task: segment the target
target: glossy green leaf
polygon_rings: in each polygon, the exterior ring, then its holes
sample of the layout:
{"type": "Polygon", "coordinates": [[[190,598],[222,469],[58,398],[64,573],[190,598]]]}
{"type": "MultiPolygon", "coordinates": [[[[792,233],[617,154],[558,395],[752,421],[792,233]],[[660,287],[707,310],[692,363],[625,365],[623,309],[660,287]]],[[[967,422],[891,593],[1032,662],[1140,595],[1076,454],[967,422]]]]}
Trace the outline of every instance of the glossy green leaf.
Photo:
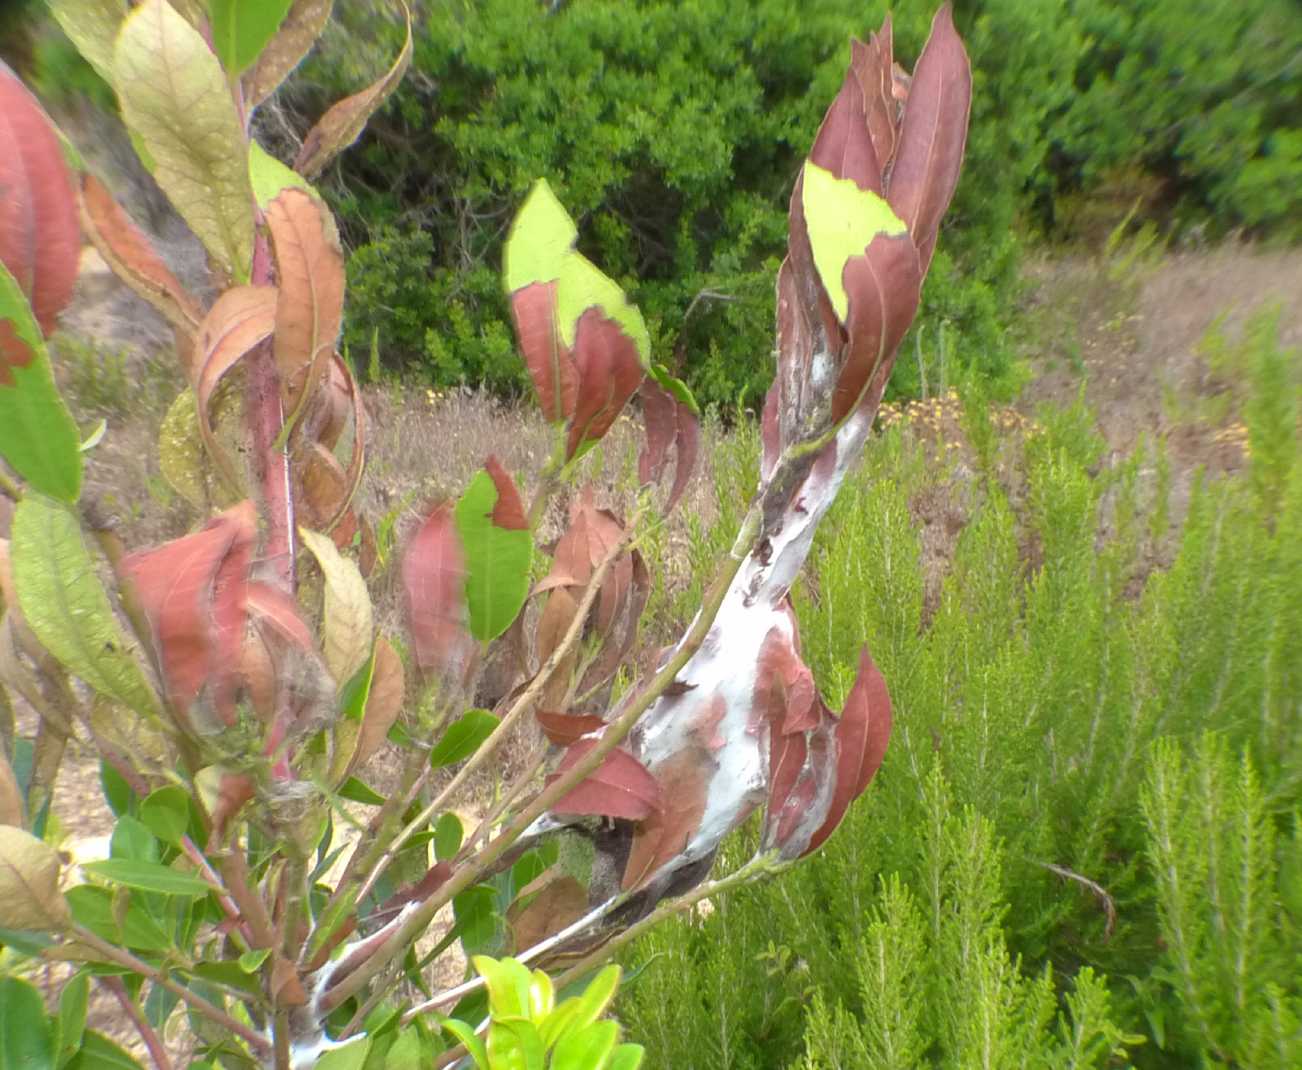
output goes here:
{"type": "Polygon", "coordinates": [[[591,1022],[585,1026],[567,1031],[556,1043],[551,1062],[552,1070],[603,1070],[618,1041],[618,1024],[611,1020],[591,1022]]]}
{"type": "Polygon", "coordinates": [[[19,603],[27,622],[44,647],[66,667],[100,693],[116,699],[137,713],[153,713],[159,709],[156,697],[133,653],[134,648],[118,625],[84,541],[77,517],[69,507],[39,495],[27,494],[17,507],[12,524],[11,547],[13,573],[19,603]]]}
{"type": "Polygon", "coordinates": [[[89,997],[89,976],[80,971],[66,982],[60,994],[55,1033],[55,1068],[64,1067],[80,1049],[85,1031],[89,997]]]}
{"type": "Polygon", "coordinates": [[[427,1051],[428,1041],[423,1042],[421,1033],[416,1029],[411,1027],[401,1030],[386,1054],[382,1070],[421,1070],[432,1063],[433,1050],[427,1051]]]}
{"type": "Polygon", "coordinates": [[[243,969],[239,963],[227,961],[202,961],[194,964],[193,969],[188,971],[198,978],[208,983],[223,986],[252,994],[259,994],[263,991],[260,978],[243,969]]]}
{"type": "Polygon", "coordinates": [[[445,1019],[442,1024],[444,1029],[450,1033],[465,1047],[479,1070],[492,1070],[485,1044],[475,1033],[474,1028],[467,1023],[454,1019],[445,1019]]]}
{"type": "Polygon", "coordinates": [[[70,503],[76,500],[80,492],[82,468],[81,435],[54,382],[49,356],[42,334],[20,285],[6,267],[0,262],[0,455],[33,489],[70,503]]]}
{"type": "Polygon", "coordinates": [[[473,478],[456,506],[455,520],[463,551],[466,576],[465,588],[471,635],[482,641],[492,640],[506,630],[516,618],[528,594],[533,547],[532,534],[527,525],[507,527],[496,514],[501,490],[487,470],[481,470],[473,478]]]}
{"type": "Polygon", "coordinates": [[[208,251],[240,282],[248,282],[253,244],[253,195],[248,168],[245,135],[221,64],[202,36],[165,0],[146,0],[129,15],[118,38],[114,56],[114,83],[125,120],[153,159],[152,175],[208,251]]]}
{"type": "Polygon", "coordinates": [[[264,47],[277,32],[290,6],[290,0],[208,0],[213,45],[218,57],[230,75],[237,75],[252,65],[264,47]]]}
{"type": "Polygon", "coordinates": [[[539,968],[532,971],[529,992],[530,1016],[533,1021],[540,1021],[546,1018],[554,1009],[555,997],[555,990],[553,982],[547,973],[539,968]]]}
{"type": "Polygon", "coordinates": [[[338,795],[347,800],[374,806],[382,805],[386,801],[384,796],[380,794],[356,777],[348,777],[338,790],[338,795]]]}
{"type": "Polygon", "coordinates": [[[879,235],[897,236],[906,233],[906,225],[894,212],[884,198],[869,190],[861,190],[853,179],[839,179],[829,171],[807,160],[803,172],[802,205],[815,266],[833,307],[842,323],[848,318],[848,296],[843,283],[844,267],[850,258],[863,255],[868,245],[879,235]]]}
{"type": "Polygon", "coordinates": [[[68,919],[68,905],[59,889],[61,863],[58,855],[51,847],[22,829],[7,825],[0,825],[0,902],[4,927],[15,930],[48,930],[62,927],[68,919]]]}
{"type": "Polygon", "coordinates": [[[127,13],[127,0],[46,0],[52,15],[80,53],[105,81],[112,85],[113,74],[112,69],[113,47],[117,33],[127,13]]]}
{"type": "Polygon", "coordinates": [[[98,1032],[90,1031],[85,1034],[81,1050],[67,1065],[67,1070],[140,1070],[140,1064],[132,1057],[111,1041],[98,1032]]]}
{"type": "Polygon", "coordinates": [[[86,872],[111,882],[142,891],[187,897],[200,897],[206,895],[214,889],[201,879],[179,872],[160,864],[128,859],[110,859],[105,861],[87,863],[82,867],[86,872]]]}
{"type": "Polygon", "coordinates": [[[485,979],[488,992],[491,1012],[495,1020],[529,1017],[530,1003],[529,992],[532,980],[529,970],[517,960],[509,957],[497,960],[484,955],[476,955],[472,960],[474,967],[485,979]]]}
{"type": "Polygon", "coordinates": [[[0,977],[0,1070],[54,1070],[55,1056],[51,1025],[39,992],[31,985],[16,978],[0,977]]]}
{"type": "Polygon", "coordinates": [[[129,815],[122,815],[115,823],[110,842],[110,858],[142,861],[147,863],[156,864],[160,856],[160,847],[157,839],[151,831],[138,819],[129,815]]]}
{"type": "Polygon", "coordinates": [[[433,839],[435,847],[435,853],[437,861],[450,861],[456,854],[460,848],[463,838],[463,828],[460,820],[455,813],[449,812],[442,815],[435,826],[433,839]]]}
{"type": "Polygon", "coordinates": [[[545,1052],[536,1027],[529,1021],[520,1020],[507,1022],[495,1021],[489,1027],[486,1046],[488,1057],[494,1070],[544,1070],[545,1052]]]}
{"type": "Polygon", "coordinates": [[[148,914],[138,901],[131,899],[119,917],[115,909],[114,896],[108,889],[91,885],[79,885],[68,890],[66,897],[73,920],[110,943],[142,951],[168,951],[174,942],[148,914]]]}
{"type": "Polygon", "coordinates": [[[272,951],[268,948],[263,948],[246,952],[240,955],[238,961],[240,968],[245,972],[251,974],[256,973],[261,967],[272,951]]]}
{"type": "Polygon", "coordinates": [[[154,791],[141,803],[139,816],[142,823],[160,840],[174,847],[179,847],[189,826],[190,818],[190,800],[184,789],[176,785],[168,785],[154,791]]]}
{"type": "Polygon", "coordinates": [[[631,1043],[618,1044],[612,1054],[605,1070],[640,1070],[646,1051],[642,1045],[631,1043]]]}
{"type": "Polygon", "coordinates": [[[472,755],[500,723],[498,718],[487,710],[471,709],[464,714],[448,728],[430,753],[430,765],[436,768],[457,763],[472,755]]]}

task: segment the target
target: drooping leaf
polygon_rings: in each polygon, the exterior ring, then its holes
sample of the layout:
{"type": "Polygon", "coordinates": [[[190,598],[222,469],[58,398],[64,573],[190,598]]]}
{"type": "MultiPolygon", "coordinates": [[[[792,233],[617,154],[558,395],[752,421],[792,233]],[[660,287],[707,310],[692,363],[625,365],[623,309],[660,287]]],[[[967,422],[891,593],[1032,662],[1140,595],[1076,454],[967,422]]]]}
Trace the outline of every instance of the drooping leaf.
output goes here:
{"type": "MultiPolygon", "coordinates": [[[[567,436],[566,459],[573,460],[605,435],[643,381],[645,372],[644,360],[636,340],[619,321],[608,317],[596,307],[590,307],[579,316],[575,330],[574,358],[579,380],[579,388],[567,436]]],[[[640,325],[640,314],[633,310],[640,325]]],[[[566,293],[562,279],[562,297],[566,293]]]]}
{"type": "MultiPolygon", "coordinates": [[[[658,481],[668,459],[670,445],[675,447],[675,475],[666,505],[667,512],[672,510],[685,490],[696,463],[699,447],[699,412],[690,393],[684,398],[672,385],[686,387],[666,372],[663,377],[654,372],[642,384],[640,389],[645,427],[645,445],[639,456],[639,478],[643,484],[658,481]],[[670,380],[671,386],[665,386],[665,377],[670,380]]],[[[657,365],[658,372],[665,371],[657,365]]]]}
{"type": "MultiPolygon", "coordinates": [[[[662,805],[661,787],[656,780],[636,758],[626,751],[616,748],[605,757],[597,768],[553,805],[552,811],[559,814],[600,815],[640,821],[659,811],[662,805]]],[[[570,746],[554,774],[547,779],[549,783],[561,777],[599,744],[597,740],[581,739],[570,746]]]]}
{"type": "Polygon", "coordinates": [[[952,10],[947,2],[934,15],[929,38],[916,64],[900,126],[899,141],[890,181],[889,198],[896,215],[905,222],[919,251],[921,271],[924,276],[933,251],[940,221],[946,211],[958,180],[966,141],[972,84],[972,76],[966,52],[953,24],[952,10]]]}
{"type": "Polygon", "coordinates": [[[437,768],[457,763],[471,756],[498,726],[500,720],[488,710],[473,709],[468,711],[449,726],[431,751],[429,759],[432,767],[437,768]]]}
{"type": "Polygon", "coordinates": [[[33,986],[15,977],[0,978],[0,1070],[54,1070],[55,1054],[50,1020],[47,1016],[41,995],[33,986]]]}
{"type": "Polygon", "coordinates": [[[333,157],[353,143],[361,133],[371,115],[380,107],[402,79],[412,57],[412,36],[411,13],[405,1],[401,0],[406,22],[406,37],[402,48],[392,67],[371,86],[334,104],[317,122],[305,137],[302,147],[294,163],[294,169],[310,179],[318,174],[333,157]]]}
{"type": "Polygon", "coordinates": [[[255,107],[268,97],[306,55],[329,22],[334,0],[293,0],[275,35],[262,51],[253,67],[244,76],[242,82],[245,99],[249,108],[255,107]]]}
{"type": "Polygon", "coordinates": [[[289,8],[290,0],[208,0],[213,48],[231,77],[240,74],[254,62],[264,47],[276,33],[289,8]]]}
{"type": "Polygon", "coordinates": [[[4,904],[4,928],[22,931],[41,931],[63,928],[69,919],[69,906],[59,889],[60,861],[58,854],[46,844],[22,829],[7,825],[0,825],[0,903],[4,904]]]}
{"type": "Polygon", "coordinates": [[[202,530],[150,550],[136,552],[123,560],[122,569],[152,625],[170,702],[180,713],[188,713],[205,687],[221,707],[226,702],[238,668],[240,650],[243,642],[248,591],[247,577],[256,531],[256,513],[251,502],[244,502],[219,515],[202,530]]]}
{"type": "Polygon", "coordinates": [[[355,563],[339,553],[332,540],[325,536],[307,529],[299,529],[304,544],[316,559],[325,579],[323,618],[323,651],[326,663],[336,681],[348,681],[368,658],[372,643],[372,609],[368,589],[355,563]]]}
{"type": "Polygon", "coordinates": [[[280,295],[276,313],[274,354],[287,404],[293,408],[301,396],[312,396],[329,365],[341,324],[345,282],[343,255],[336,239],[325,229],[325,207],[301,190],[284,190],[269,204],[266,213],[276,259],[280,295]]]}
{"type": "Polygon", "coordinates": [[[528,594],[533,541],[517,488],[495,457],[489,457],[484,469],[475,475],[456,506],[455,519],[466,567],[465,591],[471,635],[482,641],[492,640],[506,630],[516,618],[528,594]]]}
{"type": "Polygon", "coordinates": [[[81,188],[82,224],[86,234],[117,277],[164,316],[173,326],[191,338],[195,334],[203,314],[196,300],[182,285],[155,249],[147,235],[141,230],[98,179],[87,173],[82,175],[81,188]]]}
{"type": "Polygon", "coordinates": [[[444,503],[432,509],[409,542],[401,560],[400,572],[412,651],[417,665],[427,673],[434,673],[458,682],[464,681],[472,666],[477,650],[466,624],[467,614],[465,590],[466,574],[465,562],[450,503],[444,503]]]}
{"type": "MultiPolygon", "coordinates": [[[[59,141],[36,99],[4,64],[0,63],[0,216],[0,258],[30,303],[33,317],[46,337],[54,330],[56,317],[70,298],[77,273],[80,248],[75,197],[59,141]]],[[[0,373],[6,364],[0,347],[0,373]]]]}
{"type": "Polygon", "coordinates": [[[888,745],[892,720],[891,704],[884,678],[865,647],[861,654],[858,674],[835,728],[836,750],[835,787],[827,817],[823,825],[815,832],[805,853],[813,852],[830,836],[842,819],[851,802],[863,792],[879,768],[888,745]]]}
{"type": "Polygon", "coordinates": [[[593,715],[559,713],[537,710],[535,717],[549,741],[559,746],[566,747],[573,745],[585,736],[598,735],[605,729],[606,723],[601,717],[593,715]]]}
{"type": "MultiPolygon", "coordinates": [[[[637,826],[621,883],[625,890],[637,887],[682,853],[699,828],[706,807],[710,778],[715,768],[713,756],[709,749],[698,741],[697,745],[685,747],[657,767],[655,777],[659,786],[662,807],[637,826]]],[[[715,696],[706,708],[706,717],[721,701],[715,696]]]]}
{"type": "Polygon", "coordinates": [[[849,300],[842,277],[847,263],[853,257],[861,257],[871,242],[880,234],[891,236],[906,234],[907,227],[883,197],[872,191],[859,188],[853,179],[837,177],[811,161],[806,162],[803,172],[803,208],[813,259],[823,286],[840,320],[844,323],[849,315],[849,300]]]}
{"type": "Polygon", "coordinates": [[[126,122],[145,147],[153,163],[153,176],[181,215],[217,261],[239,282],[248,280],[253,246],[253,196],[247,166],[246,138],[220,63],[202,36],[165,0],[146,0],[127,17],[115,46],[113,81],[126,122]]]}
{"type": "Polygon", "coordinates": [[[213,891],[212,886],[200,879],[177,871],[163,864],[136,859],[109,859],[83,864],[82,868],[87,872],[111,882],[142,891],[193,898],[202,897],[213,891]]]}
{"type": "Polygon", "coordinates": [[[114,41],[127,12],[127,0],[48,0],[51,13],[69,39],[105,82],[112,84],[113,75],[112,66],[114,41]]]}
{"type": "Polygon", "coordinates": [[[64,501],[76,501],[80,491],[82,468],[79,432],[55,385],[44,340],[20,287],[4,265],[0,263],[0,456],[36,490],[64,501]]]}
{"type": "Polygon", "coordinates": [[[26,495],[14,515],[12,534],[14,583],[25,621],[48,651],[95,690],[119,701],[138,714],[156,714],[160,706],[136,658],[136,649],[119,627],[84,542],[78,520],[68,507],[36,494],[26,495]]]}
{"type": "Polygon", "coordinates": [[[158,458],[160,472],[171,488],[197,509],[206,507],[208,500],[208,484],[204,464],[205,453],[194,392],[188,388],[180,393],[169,408],[159,429],[158,458]]]}
{"type": "Polygon", "coordinates": [[[587,889],[578,880],[556,867],[551,867],[523,888],[507,912],[507,922],[512,938],[512,947],[518,952],[522,952],[563,929],[583,916],[589,910],[587,889]]]}
{"type": "Polygon", "coordinates": [[[205,444],[233,491],[242,484],[239,470],[220,443],[212,425],[211,408],[215,392],[223,376],[260,343],[270,336],[274,330],[277,304],[277,290],[268,286],[239,286],[224,292],[207,313],[200,328],[197,343],[197,364],[199,371],[195,386],[196,403],[200,429],[205,444]]]}

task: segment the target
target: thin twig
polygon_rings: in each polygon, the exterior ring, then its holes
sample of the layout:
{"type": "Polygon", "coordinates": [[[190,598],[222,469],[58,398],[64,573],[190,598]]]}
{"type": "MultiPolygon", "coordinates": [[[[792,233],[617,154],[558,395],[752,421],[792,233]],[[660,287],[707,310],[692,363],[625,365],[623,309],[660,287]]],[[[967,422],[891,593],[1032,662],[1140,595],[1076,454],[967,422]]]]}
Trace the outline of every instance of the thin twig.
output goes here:
{"type": "Polygon", "coordinates": [[[172,1062],[159,1036],[127,991],[120,977],[114,976],[102,976],[97,978],[101,985],[112,993],[135,1026],[158,1070],[172,1070],[172,1062]]]}
{"type": "Polygon", "coordinates": [[[1114,899],[1103,886],[1089,878],[1058,864],[1036,861],[1037,865],[1062,878],[1074,881],[1089,890],[1099,902],[1106,915],[1104,942],[1110,940],[1118,919],[1118,914],[1114,899]]]}

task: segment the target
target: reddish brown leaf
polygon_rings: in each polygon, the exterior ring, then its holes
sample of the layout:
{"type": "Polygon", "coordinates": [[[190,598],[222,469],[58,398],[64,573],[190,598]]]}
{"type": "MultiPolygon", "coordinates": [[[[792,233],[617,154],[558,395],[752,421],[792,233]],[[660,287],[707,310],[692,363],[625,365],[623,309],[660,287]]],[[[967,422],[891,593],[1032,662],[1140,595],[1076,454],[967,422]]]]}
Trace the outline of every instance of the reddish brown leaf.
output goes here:
{"type": "Polygon", "coordinates": [[[506,920],[511,932],[512,951],[519,953],[557,933],[583,916],[588,911],[588,893],[582,884],[556,867],[552,867],[524,887],[507,911],[506,920]]]}
{"type": "Polygon", "coordinates": [[[314,399],[317,385],[329,369],[342,319],[345,282],[343,253],[333,235],[327,232],[323,207],[308,192],[292,188],[284,190],[267,206],[266,215],[275,254],[280,297],[276,309],[274,355],[286,404],[294,409],[303,395],[314,399]]]}
{"type": "MultiPolygon", "coordinates": [[[[537,626],[536,639],[537,658],[540,670],[559,646],[578,612],[578,603],[568,590],[562,587],[552,591],[548,596],[537,626]]],[[[571,687],[577,663],[578,651],[572,648],[559,663],[539,698],[544,704],[554,706],[564,703],[571,687]]]]}
{"type": "Polygon", "coordinates": [[[819,724],[819,701],[812,675],[799,657],[790,639],[775,627],[769,633],[761,646],[756,672],[756,682],[753,700],[758,712],[774,736],[806,732],[819,724]]]}
{"type": "MultiPolygon", "coordinates": [[[[767,392],[761,416],[761,436],[762,452],[760,472],[762,482],[767,483],[775,470],[782,448],[779,423],[780,419],[779,409],[780,405],[779,381],[775,380],[767,392]]],[[[789,351],[780,349],[780,360],[785,359],[785,354],[789,351]]]]}
{"type": "MultiPolygon", "coordinates": [[[[635,757],[620,748],[610,752],[598,767],[553,806],[551,811],[561,814],[606,816],[634,820],[644,820],[660,810],[661,802],[660,788],[655,779],[635,757]]],[[[598,740],[580,739],[569,748],[555,772],[547,780],[548,785],[567,772],[597,745],[598,740]]]]}
{"type": "Polygon", "coordinates": [[[400,573],[414,660],[423,671],[439,675],[463,683],[472,667],[477,646],[467,629],[464,558],[456,529],[451,502],[434,507],[409,542],[401,562],[400,573]]]}
{"type": "Polygon", "coordinates": [[[574,413],[579,387],[578,373],[571,355],[562,342],[555,319],[557,282],[553,280],[545,283],[534,283],[511,293],[511,309],[521,353],[534,383],[543,417],[552,423],[567,419],[574,413]]]}
{"type": "Polygon", "coordinates": [[[83,174],[81,188],[81,219],[85,232],[116,276],[158,311],[187,338],[193,339],[202,318],[202,312],[196,300],[189,294],[160,257],[149,240],[98,179],[89,174],[83,174]]]}
{"type": "Polygon", "coordinates": [[[320,172],[333,157],[353,143],[361,133],[371,115],[380,107],[402,79],[412,57],[412,30],[410,9],[402,2],[406,20],[406,36],[404,44],[392,67],[371,86],[334,104],[317,122],[307,134],[293,165],[294,170],[310,179],[320,172]]]}
{"type": "Polygon", "coordinates": [[[892,718],[890,697],[883,677],[865,647],[861,655],[858,674],[834,731],[837,751],[835,786],[827,816],[821,827],[815,832],[804,854],[817,849],[837,827],[852,801],[864,791],[880,766],[889,741],[892,718]]]}
{"type": "Polygon", "coordinates": [[[210,845],[219,846],[225,835],[227,823],[234,818],[243,805],[252,799],[255,793],[255,785],[251,776],[242,773],[222,772],[218,783],[216,799],[210,814],[211,826],[210,845]]]}
{"type": "Polygon", "coordinates": [[[567,440],[567,459],[573,458],[583,445],[603,438],[643,379],[644,371],[635,341],[613,320],[608,318],[595,306],[580,315],[576,329],[574,357],[579,381],[579,387],[567,440]]]}
{"type": "MultiPolygon", "coordinates": [[[[612,512],[595,507],[592,486],[586,486],[572,508],[568,527],[555,547],[553,569],[537,589],[544,590],[560,581],[575,587],[574,597],[577,602],[598,566],[625,535],[623,526],[612,512]]],[[[598,599],[594,617],[595,625],[600,633],[605,634],[624,611],[634,580],[634,565],[632,555],[625,551],[609,568],[598,599]]]]}
{"type": "Polygon", "coordinates": [[[259,55],[253,67],[245,73],[242,80],[246,105],[251,109],[268,97],[309,51],[328,23],[334,0],[294,0],[276,34],[259,55]]]}
{"type": "Polygon", "coordinates": [[[714,761],[704,747],[687,747],[670,758],[657,771],[663,807],[637,825],[621,884],[623,890],[631,890],[641,885],[667,863],[681,854],[699,827],[706,805],[710,778],[714,770],[714,761]]]}
{"type": "Polygon", "coordinates": [[[228,696],[237,674],[243,642],[248,573],[256,531],[256,510],[247,500],[215,517],[203,530],[152,549],[131,554],[122,561],[122,574],[132,582],[139,603],[155,629],[155,642],[170,703],[182,714],[188,714],[202,691],[207,690],[227,724],[233,720],[228,696]]]}
{"type": "MultiPolygon", "coordinates": [[[[72,294],[78,268],[80,244],[75,196],[57,136],[37,101],[7,66],[0,62],[0,258],[29,299],[36,321],[47,337],[54,329],[56,318],[72,294]]],[[[13,346],[0,343],[0,370],[13,346]]]]}
{"type": "Polygon", "coordinates": [[[272,286],[240,286],[226,291],[217,300],[204,318],[199,330],[197,359],[199,370],[195,388],[200,431],[212,457],[216,460],[232,488],[239,487],[242,481],[237,467],[218,441],[211,422],[211,406],[214,394],[223,376],[257,345],[271,335],[275,324],[277,292],[272,286]]]}
{"type": "Polygon", "coordinates": [[[696,463],[699,446],[699,421],[691,409],[649,377],[640,386],[646,437],[645,445],[639,456],[639,480],[644,484],[658,481],[667,463],[669,446],[675,446],[676,462],[674,479],[666,505],[666,511],[672,511],[685,489],[696,463]]]}
{"type": "Polygon", "coordinates": [[[972,83],[970,66],[963,44],[954,27],[949,3],[943,5],[934,17],[930,35],[916,66],[900,126],[899,142],[887,196],[894,211],[907,225],[920,254],[921,272],[925,275],[933,251],[939,224],[948,206],[958,179],[966,141],[972,83]]]}
{"type": "Polygon", "coordinates": [[[281,1007],[301,1007],[307,1003],[307,994],[296,968],[292,962],[277,952],[273,961],[270,987],[273,1003],[281,1007]]]}
{"type": "Polygon", "coordinates": [[[528,530],[528,524],[520,494],[513,480],[503,467],[496,456],[490,455],[485,462],[485,469],[492,480],[497,492],[497,498],[491,514],[491,520],[494,525],[505,530],[528,530]]]}
{"type": "Polygon", "coordinates": [[[561,713],[536,710],[535,716],[548,740],[557,746],[568,747],[590,734],[598,734],[605,729],[606,723],[601,717],[593,715],[561,713]]]}
{"type": "Polygon", "coordinates": [[[386,638],[381,636],[376,639],[371,685],[364,711],[362,723],[350,769],[356,769],[380,748],[402,708],[405,684],[402,661],[386,638]]]}
{"type": "Polygon", "coordinates": [[[862,78],[867,72],[858,68],[857,60],[868,58],[860,50],[865,47],[854,41],[851,66],[847,71],[840,90],[824,117],[809,154],[809,160],[842,179],[852,179],[860,189],[882,193],[882,170],[869,132],[862,78]]]}
{"type": "Polygon", "coordinates": [[[342,507],[346,506],[347,480],[346,473],[332,452],[321,443],[312,443],[296,457],[297,463],[294,467],[295,494],[294,499],[299,523],[313,530],[324,531],[331,520],[339,515],[342,507]]]}
{"type": "Polygon", "coordinates": [[[293,597],[278,588],[262,582],[250,582],[247,586],[246,599],[248,616],[256,624],[266,624],[272,629],[271,633],[290,645],[304,651],[312,651],[314,647],[312,631],[302,617],[298,603],[293,597]]]}
{"type": "Polygon", "coordinates": [[[893,162],[898,136],[899,103],[893,94],[893,33],[891,19],[888,13],[878,33],[872,35],[868,44],[856,41],[852,45],[852,69],[863,91],[865,117],[875,156],[884,177],[893,162]]]}
{"type": "Polygon", "coordinates": [[[347,486],[343,508],[337,516],[325,525],[324,530],[331,531],[341,518],[351,502],[360,484],[364,468],[366,432],[366,413],[361,393],[342,359],[336,353],[334,360],[335,373],[339,376],[347,386],[352,400],[353,420],[352,453],[346,474],[347,486]]]}
{"type": "Polygon", "coordinates": [[[833,397],[832,415],[834,420],[842,419],[865,398],[870,383],[880,380],[883,385],[891,370],[897,349],[914,318],[920,298],[922,275],[916,248],[908,234],[895,237],[879,234],[870,243],[864,256],[851,258],[845,265],[843,281],[849,300],[847,324],[849,343],[833,397]]]}

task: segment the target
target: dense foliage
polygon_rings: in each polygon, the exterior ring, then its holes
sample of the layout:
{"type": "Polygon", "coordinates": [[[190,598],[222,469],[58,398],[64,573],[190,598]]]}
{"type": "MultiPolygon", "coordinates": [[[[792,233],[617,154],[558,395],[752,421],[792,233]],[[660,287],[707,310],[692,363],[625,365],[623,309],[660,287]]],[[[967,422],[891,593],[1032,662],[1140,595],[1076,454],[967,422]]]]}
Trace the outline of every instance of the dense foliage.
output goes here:
{"type": "MultiPolygon", "coordinates": [[[[766,381],[773,309],[772,273],[785,241],[785,209],[805,137],[845,61],[847,37],[877,25],[885,6],[838,0],[765,0],[739,5],[717,0],[603,0],[549,5],[530,0],[427,3],[412,73],[358,148],[343,161],[329,189],[351,244],[349,343],[365,353],[375,332],[386,364],[424,370],[438,385],[467,380],[509,391],[523,387],[511,347],[497,272],[506,224],[534,176],[545,174],[580,218],[582,248],[630,288],[645,312],[660,359],[676,358],[703,401],[756,408],[766,381]]],[[[1142,195],[1147,211],[1289,234],[1299,202],[1302,21],[1287,0],[1119,3],[1115,0],[979,0],[956,11],[976,72],[971,143],[946,242],[931,272],[915,337],[907,341],[893,389],[911,394],[974,369],[1007,387],[1014,379],[1008,330],[1015,304],[1018,244],[1036,230],[1110,226],[1142,195]]],[[[286,101],[290,113],[316,114],[321,92],[334,96],[378,69],[394,31],[372,5],[347,5],[343,27],[300,76],[286,101]]],[[[900,53],[915,56],[930,16],[929,5],[906,4],[893,14],[900,53]]]]}
{"type": "Polygon", "coordinates": [[[1252,460],[1244,476],[1195,481],[1182,525],[1172,531],[1171,473],[1162,449],[1144,448],[1109,464],[1084,408],[1045,412],[1029,436],[999,430],[983,403],[968,404],[965,432],[972,449],[965,464],[943,464],[893,430],[825,527],[798,605],[810,665],[834,698],[855,663],[852,637],[865,633],[892,686],[898,729],[876,785],[817,863],[781,885],[727,898],[710,917],[657,931],[639,946],[623,1011],[657,1067],[1105,1066],[1120,1045],[1137,1067],[1294,1067],[1302,1061],[1302,989],[1295,965],[1302,950],[1302,716],[1302,558],[1302,481],[1297,354],[1281,350],[1265,317],[1233,355],[1246,389],[1252,460]],[[937,564],[925,517],[958,533],[953,562],[937,564]]]}

